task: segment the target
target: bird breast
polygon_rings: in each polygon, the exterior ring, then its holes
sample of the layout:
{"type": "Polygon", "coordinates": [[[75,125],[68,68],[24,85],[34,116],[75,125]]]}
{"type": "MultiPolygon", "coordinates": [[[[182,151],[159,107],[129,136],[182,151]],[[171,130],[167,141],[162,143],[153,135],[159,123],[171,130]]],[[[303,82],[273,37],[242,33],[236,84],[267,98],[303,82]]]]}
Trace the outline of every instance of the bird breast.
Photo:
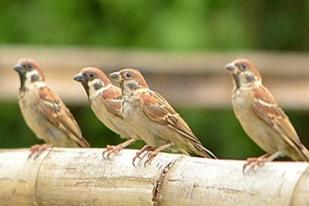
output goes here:
{"type": "Polygon", "coordinates": [[[235,114],[247,135],[258,145],[264,150],[269,153],[273,153],[277,151],[278,147],[277,143],[280,138],[277,133],[275,133],[272,129],[255,114],[252,108],[253,100],[251,94],[251,90],[245,90],[239,89],[233,93],[232,101],[235,114]]]}
{"type": "Polygon", "coordinates": [[[91,103],[91,107],[93,111],[99,120],[107,127],[114,132],[122,136],[126,136],[119,128],[120,125],[124,124],[124,123],[121,118],[120,118],[109,111],[107,109],[105,105],[101,101],[101,97],[100,97],[96,99],[94,99],[91,103]]]}
{"type": "Polygon", "coordinates": [[[46,141],[45,134],[44,130],[42,126],[46,120],[44,118],[38,110],[39,102],[39,97],[38,90],[37,90],[33,88],[33,89],[25,91],[19,98],[19,105],[23,116],[25,121],[30,128],[36,135],[37,137],[46,141]]]}

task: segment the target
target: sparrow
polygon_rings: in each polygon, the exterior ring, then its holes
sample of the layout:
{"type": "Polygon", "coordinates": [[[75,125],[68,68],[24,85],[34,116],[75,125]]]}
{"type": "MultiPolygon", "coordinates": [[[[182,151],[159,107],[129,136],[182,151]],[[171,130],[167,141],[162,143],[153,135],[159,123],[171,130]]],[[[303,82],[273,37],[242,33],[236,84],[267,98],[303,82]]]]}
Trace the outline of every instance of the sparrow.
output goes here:
{"type": "Polygon", "coordinates": [[[247,162],[244,166],[243,171],[249,166],[254,169],[255,166],[262,166],[265,162],[273,160],[280,156],[287,156],[296,161],[309,161],[309,153],[305,146],[301,142],[294,128],[289,119],[268,89],[263,85],[261,76],[254,64],[250,61],[246,59],[237,59],[225,66],[226,70],[230,72],[233,80],[234,87],[232,94],[232,99],[233,109],[236,116],[247,135],[260,147],[268,153],[258,158],[248,158],[247,162]]]}
{"type": "Polygon", "coordinates": [[[104,72],[99,69],[95,67],[87,67],[82,69],[79,73],[74,76],[74,80],[80,82],[84,88],[87,94],[90,106],[92,110],[99,120],[107,127],[114,132],[118,134],[123,138],[127,138],[128,139],[124,142],[115,146],[111,145],[107,145],[106,149],[103,153],[103,157],[107,156],[108,159],[111,154],[117,154],[124,148],[135,142],[136,140],[140,139],[136,133],[132,130],[124,119],[121,112],[122,102],[122,93],[120,88],[115,86],[111,83],[109,79],[104,72]]]}
{"type": "Polygon", "coordinates": [[[161,95],[156,92],[151,90],[140,72],[135,69],[127,68],[110,74],[110,77],[120,84],[122,90],[123,100],[121,109],[123,117],[147,144],[136,155],[133,160],[133,165],[137,157],[141,159],[141,156],[145,151],[148,156],[145,164],[150,163],[155,156],[161,151],[167,149],[180,152],[184,154],[195,154],[207,158],[215,156],[207,149],[203,146],[199,140],[193,133],[186,122],[182,118],[161,95]]]}
{"type": "Polygon", "coordinates": [[[89,147],[89,143],[85,140],[77,123],[69,110],[60,99],[58,95],[50,90],[45,81],[45,77],[38,63],[31,59],[20,59],[13,69],[18,73],[20,80],[20,87],[18,96],[20,109],[26,123],[38,138],[46,142],[47,144],[31,146],[29,158],[30,158],[36,153],[36,157],[40,155],[43,151],[52,146],[65,147],[89,147]]]}

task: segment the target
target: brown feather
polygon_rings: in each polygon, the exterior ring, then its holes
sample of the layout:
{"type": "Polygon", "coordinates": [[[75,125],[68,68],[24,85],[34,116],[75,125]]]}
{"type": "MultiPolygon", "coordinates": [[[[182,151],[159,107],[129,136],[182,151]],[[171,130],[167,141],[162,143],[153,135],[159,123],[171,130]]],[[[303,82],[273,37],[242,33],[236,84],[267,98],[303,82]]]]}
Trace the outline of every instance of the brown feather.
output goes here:
{"type": "Polygon", "coordinates": [[[304,160],[309,159],[302,151],[302,147],[304,147],[301,142],[295,130],[287,116],[277,103],[276,101],[270,93],[265,87],[261,87],[253,89],[253,94],[255,101],[252,106],[253,111],[257,114],[257,116],[278,133],[286,143],[296,151],[304,160]],[[264,106],[261,101],[265,103],[264,106]]]}
{"type": "Polygon", "coordinates": [[[68,135],[68,138],[73,138],[72,140],[82,147],[89,147],[89,143],[84,139],[81,133],[81,131],[78,125],[73,116],[61,100],[56,94],[52,93],[50,89],[46,87],[44,87],[39,90],[40,103],[39,101],[39,108],[42,113],[46,119],[47,120],[52,124],[64,132],[65,134],[69,133],[72,135],[68,135]]]}
{"type": "Polygon", "coordinates": [[[109,89],[104,91],[102,95],[102,101],[108,111],[123,119],[123,117],[121,113],[122,101],[122,97],[121,90],[118,88],[113,86],[109,89]]]}
{"type": "Polygon", "coordinates": [[[162,125],[166,125],[170,128],[176,132],[189,140],[194,146],[198,150],[202,153],[204,157],[211,157],[207,154],[209,154],[214,157],[215,157],[210,151],[203,147],[203,146],[197,137],[193,133],[191,129],[190,129],[188,125],[181,117],[169,104],[162,96],[155,92],[145,93],[141,95],[141,101],[143,101],[142,105],[144,105],[143,110],[146,115],[149,119],[162,125]]]}

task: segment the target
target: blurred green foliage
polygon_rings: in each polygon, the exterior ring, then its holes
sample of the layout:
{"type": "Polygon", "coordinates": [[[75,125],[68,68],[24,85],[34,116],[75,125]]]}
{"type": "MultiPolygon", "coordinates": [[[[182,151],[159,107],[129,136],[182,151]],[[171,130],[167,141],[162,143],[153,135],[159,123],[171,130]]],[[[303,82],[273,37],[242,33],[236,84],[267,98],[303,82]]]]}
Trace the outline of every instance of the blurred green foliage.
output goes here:
{"type": "MultiPolygon", "coordinates": [[[[294,1],[290,0],[283,1],[277,0],[251,0],[247,1],[239,0],[230,1],[226,0],[94,0],[84,1],[80,0],[0,0],[0,44],[13,44],[46,45],[51,46],[62,45],[102,47],[154,49],[162,51],[185,52],[192,52],[204,50],[217,50],[221,51],[255,49],[286,51],[309,51],[309,1],[303,0],[294,1]]],[[[178,110],[188,122],[192,129],[205,145],[221,158],[244,158],[263,153],[244,133],[231,110],[222,110],[210,111],[205,108],[178,108],[178,110]]],[[[7,148],[20,147],[26,147],[39,142],[27,127],[21,115],[16,102],[0,103],[0,114],[1,124],[0,129],[1,147],[7,148]]],[[[86,137],[94,147],[102,147],[108,144],[115,144],[121,141],[118,136],[102,125],[93,114],[88,106],[71,108],[86,137]]],[[[307,146],[309,145],[308,132],[309,112],[294,111],[289,114],[299,134],[307,146]]],[[[137,143],[134,147],[139,148],[142,143],[137,143]]]]}
{"type": "MultiPolygon", "coordinates": [[[[257,147],[245,134],[239,124],[231,110],[209,110],[201,108],[182,108],[177,110],[188,122],[197,137],[211,150],[219,157],[228,159],[235,158],[241,159],[255,155],[263,154],[262,150],[257,147]]],[[[20,113],[19,108],[17,103],[0,103],[0,119],[3,120],[0,129],[1,147],[8,148],[27,147],[40,142],[27,126],[24,121],[20,113]]],[[[96,118],[89,107],[69,107],[79,123],[84,135],[90,143],[92,147],[104,147],[108,144],[117,144],[121,142],[120,137],[108,129],[96,118]]],[[[309,113],[299,112],[293,112],[290,116],[300,136],[305,144],[309,145],[308,139],[303,138],[309,136],[308,126],[309,118],[309,113]]],[[[140,148],[144,143],[138,142],[131,148],[140,148]]]]}
{"type": "Polygon", "coordinates": [[[309,47],[309,11],[309,1],[303,0],[294,1],[290,0],[283,1],[279,0],[251,0],[247,1],[239,0],[230,1],[226,0],[136,0],[90,0],[86,1],[80,0],[0,0],[0,11],[0,43],[11,43],[55,45],[74,45],[116,47],[126,48],[130,47],[139,48],[146,48],[187,52],[198,50],[228,50],[253,48],[254,49],[290,50],[308,51],[309,47]]]}

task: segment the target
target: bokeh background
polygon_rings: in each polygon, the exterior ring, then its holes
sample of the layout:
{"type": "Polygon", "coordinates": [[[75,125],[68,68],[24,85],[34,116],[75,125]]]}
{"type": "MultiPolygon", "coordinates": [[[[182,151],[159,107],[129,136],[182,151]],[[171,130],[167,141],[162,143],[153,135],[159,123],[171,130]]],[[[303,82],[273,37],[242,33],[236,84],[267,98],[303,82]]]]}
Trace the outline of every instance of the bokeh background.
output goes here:
{"type": "MultiPolygon", "coordinates": [[[[29,48],[33,50],[37,48],[54,49],[66,47],[82,48],[94,48],[101,51],[110,50],[122,52],[136,51],[140,54],[151,52],[162,54],[186,55],[214,53],[223,55],[227,53],[231,54],[241,52],[245,58],[247,52],[258,51],[267,55],[269,51],[281,54],[305,55],[309,50],[309,1],[303,0],[294,1],[290,0],[283,1],[255,0],[246,1],[238,0],[233,1],[221,0],[158,0],[154,1],[142,0],[90,0],[86,1],[78,0],[29,0],[25,1],[15,0],[0,0],[0,65],[6,54],[6,48],[29,48]]],[[[245,134],[234,116],[230,104],[223,104],[218,106],[194,104],[194,96],[188,96],[192,104],[180,104],[174,97],[172,103],[205,145],[221,158],[243,159],[249,156],[254,156],[264,154],[245,134]]],[[[0,100],[0,148],[6,148],[29,147],[39,141],[26,125],[20,113],[17,102],[18,78],[11,68],[7,69],[2,66],[0,70],[11,73],[17,77],[11,85],[15,93],[8,97],[3,96],[0,100]]],[[[104,147],[108,144],[120,143],[118,136],[109,130],[98,121],[91,111],[86,101],[75,103],[69,100],[67,104],[79,123],[84,135],[89,141],[93,147],[104,147]]],[[[298,108],[283,104],[289,116],[305,145],[309,147],[309,107],[298,108]]],[[[169,79],[163,86],[169,87],[168,81],[173,82],[173,72],[164,72],[160,70],[151,70],[151,72],[169,79]]],[[[186,85],[186,75],[190,75],[190,67],[186,72],[177,72],[179,84],[186,85]]],[[[85,94],[81,87],[72,82],[78,88],[79,94],[84,98],[85,94]]],[[[171,93],[167,88],[163,93],[168,100],[171,93]]],[[[30,56],[28,52],[20,55],[36,59],[36,55],[30,56]]],[[[138,148],[143,144],[139,142],[131,147],[138,148]]],[[[151,88],[160,92],[160,87],[155,85],[151,88]]],[[[272,77],[279,81],[285,81],[279,76],[272,77]]],[[[178,90],[177,95],[182,97],[182,90],[178,90]]],[[[233,85],[227,73],[225,78],[233,85]]],[[[222,70],[227,61],[222,60],[222,70]]],[[[122,62],[121,56],[114,61],[122,62]]],[[[55,75],[46,79],[57,79],[55,75]]],[[[59,79],[62,70],[58,68],[59,79]]],[[[210,68],[205,68],[205,76],[210,68]]],[[[54,58],[48,61],[58,61],[54,58]]],[[[12,68],[17,59],[12,62],[12,68]]],[[[214,98],[210,95],[204,98],[214,98]]],[[[226,95],[230,95],[230,88],[226,95]]],[[[82,68],[76,68],[76,72],[82,68]]],[[[50,83],[51,88],[55,87],[50,83]]],[[[66,97],[61,96],[65,101],[66,97]]],[[[198,73],[194,75],[198,78],[198,73]]]]}

